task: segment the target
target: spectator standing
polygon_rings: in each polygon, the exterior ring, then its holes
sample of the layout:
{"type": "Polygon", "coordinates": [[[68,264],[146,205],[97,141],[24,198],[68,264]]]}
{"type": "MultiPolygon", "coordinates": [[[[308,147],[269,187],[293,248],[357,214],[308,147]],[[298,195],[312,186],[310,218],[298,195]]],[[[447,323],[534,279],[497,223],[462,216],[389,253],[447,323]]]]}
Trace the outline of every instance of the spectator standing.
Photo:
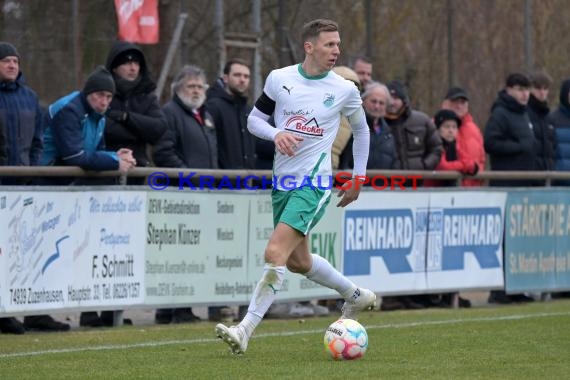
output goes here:
{"type": "Polygon", "coordinates": [[[207,86],[204,70],[193,65],[185,65],[176,76],[172,84],[172,99],[162,108],[167,122],[167,129],[160,141],[155,147],[154,160],[157,165],[163,167],[218,169],[218,160],[215,124],[212,117],[204,106],[207,86]]]}
{"type": "MultiPolygon", "coordinates": [[[[107,113],[107,123],[105,129],[105,142],[109,149],[114,150],[125,148],[132,150],[134,159],[139,167],[152,166],[150,158],[147,154],[147,144],[151,146],[157,142],[165,131],[167,124],[155,93],[156,85],[149,72],[145,56],[140,48],[133,44],[125,41],[117,41],[112,46],[107,57],[106,68],[112,73],[116,88],[116,92],[107,113]]],[[[128,182],[134,184],[142,184],[143,179],[133,179],[128,182]]]]}
{"type": "Polygon", "coordinates": [[[354,64],[353,62],[352,68],[356,73],[359,79],[361,86],[362,91],[367,85],[373,81],[372,77],[373,73],[373,65],[371,59],[365,56],[359,56],[354,59],[354,64]]]}
{"type": "MultiPolygon", "coordinates": [[[[497,98],[492,107],[491,114],[486,126],[484,138],[485,148],[490,158],[491,169],[499,171],[530,171],[535,170],[537,161],[536,140],[533,125],[529,117],[527,104],[529,100],[531,83],[526,75],[519,73],[512,73],[507,77],[504,89],[499,92],[497,98]]],[[[523,294],[508,295],[502,291],[491,291],[488,299],[489,303],[505,303],[533,301],[533,299],[523,294]]],[[[496,180],[491,182],[491,186],[534,186],[534,180],[496,180]]]]}
{"type": "Polygon", "coordinates": [[[424,113],[411,108],[409,96],[405,85],[399,81],[395,80],[387,84],[391,97],[391,102],[386,115],[386,120],[395,139],[396,145],[397,156],[400,163],[400,169],[407,170],[433,170],[440,161],[442,150],[442,142],[431,119],[424,113]]]}
{"type": "Polygon", "coordinates": [[[106,170],[119,170],[126,172],[135,165],[131,150],[123,148],[116,152],[106,150],[103,136],[106,123],[104,115],[108,108],[115,90],[115,84],[109,71],[100,65],[90,74],[85,83],[82,91],[75,91],[59,99],[48,107],[47,123],[44,135],[44,150],[40,160],[40,165],[51,165],[78,166],[85,170],[101,171],[106,170]]]}
{"type": "MultiPolygon", "coordinates": [[[[363,106],[365,113],[368,126],[370,130],[370,147],[367,165],[367,169],[394,169],[400,166],[396,154],[395,142],[389,127],[384,118],[386,116],[387,108],[391,101],[391,97],[388,89],[385,85],[378,82],[372,82],[366,86],[362,94],[363,106]]],[[[352,154],[352,138],[342,156],[341,168],[345,169],[353,167],[352,154]]]]}
{"type": "Polygon", "coordinates": [[[221,83],[219,80],[208,90],[207,95],[206,107],[212,116],[216,127],[218,151],[218,161],[220,169],[253,169],[256,164],[255,149],[256,149],[254,137],[247,129],[247,117],[251,109],[247,102],[247,94],[250,83],[250,69],[245,61],[238,59],[231,59],[225,64],[221,83]]]}
{"type": "MultiPolygon", "coordinates": [[[[483,138],[480,128],[475,122],[469,111],[469,99],[466,91],[460,87],[451,87],[448,91],[442,104],[442,109],[446,109],[454,111],[461,119],[461,123],[456,138],[457,149],[466,157],[475,160],[478,167],[478,171],[483,171],[485,168],[486,157],[483,138]]],[[[463,187],[480,186],[484,185],[482,180],[471,178],[464,178],[461,183],[463,187]]]]}
{"type": "MultiPolygon", "coordinates": [[[[218,169],[216,133],[212,116],[205,110],[206,91],[208,87],[203,69],[194,65],[185,65],[174,78],[171,89],[172,99],[162,108],[167,122],[167,129],[160,141],[155,146],[154,160],[157,166],[164,167],[208,169],[218,169]]],[[[158,309],[155,315],[155,321],[160,324],[194,322],[201,320],[193,312],[191,307],[186,308],[158,309]]]]}
{"type": "MultiPolygon", "coordinates": [[[[61,165],[78,166],[86,170],[100,171],[105,170],[118,170],[125,172],[131,169],[136,163],[131,150],[126,148],[120,148],[115,152],[106,150],[105,143],[103,138],[106,125],[106,120],[104,115],[107,111],[115,90],[115,84],[111,74],[105,67],[101,66],[93,71],[87,79],[81,92],[75,91],[65,96],[48,107],[47,127],[44,136],[45,147],[41,160],[41,165],[61,165]]],[[[80,326],[99,327],[105,324],[99,317],[96,312],[82,312],[80,318],[80,326]]],[[[106,325],[113,326],[112,313],[106,325]]],[[[91,183],[82,179],[75,184],[91,183]]]]}
{"type": "MultiPolygon", "coordinates": [[[[561,84],[559,95],[559,105],[557,109],[549,114],[549,119],[554,128],[555,140],[555,156],[554,169],[558,171],[570,171],[570,79],[566,79],[561,84]]],[[[556,181],[563,185],[570,185],[570,181],[556,181]]]]}
{"type": "MultiPolygon", "coordinates": [[[[272,160],[268,150],[274,146],[272,141],[264,142],[252,135],[247,128],[247,118],[251,110],[247,96],[250,84],[250,68],[246,62],[237,58],[228,60],[224,66],[222,78],[217,80],[207,93],[206,108],[212,115],[216,129],[218,153],[218,164],[220,169],[253,169],[257,167],[265,169],[272,167],[272,160]],[[263,154],[262,160],[257,160],[256,149],[263,154]]],[[[209,307],[209,319],[215,321],[221,320],[222,307],[209,307]]]]}
{"type": "MultiPolygon", "coordinates": [[[[37,166],[42,150],[43,115],[36,93],[26,85],[23,74],[20,70],[20,55],[15,46],[6,42],[0,42],[0,165],[17,166],[37,166]]],[[[70,325],[56,321],[50,315],[35,315],[33,316],[25,316],[23,324],[13,317],[0,318],[0,329],[1,333],[23,334],[26,329],[45,331],[68,331],[70,325]]],[[[27,180],[8,178],[1,181],[3,185],[25,185],[27,180]]]]}
{"type": "Polygon", "coordinates": [[[555,142],[554,127],[548,117],[550,110],[548,103],[549,90],[552,83],[551,77],[546,72],[535,72],[530,77],[531,86],[528,104],[528,114],[533,126],[533,130],[536,141],[536,164],[535,170],[541,170],[546,171],[553,170],[554,166],[554,148],[555,142]]]}
{"type": "MultiPolygon", "coordinates": [[[[396,149],[396,154],[399,164],[398,169],[409,170],[433,170],[439,162],[442,154],[442,142],[430,117],[422,112],[412,109],[407,89],[401,81],[393,80],[387,84],[391,97],[390,105],[385,118],[394,137],[396,149]]],[[[423,304],[416,302],[411,296],[398,296],[394,297],[384,297],[380,310],[388,311],[400,309],[415,309],[424,308],[423,304]]]]}
{"type": "MultiPolygon", "coordinates": [[[[439,171],[458,171],[464,174],[475,175],[479,169],[477,161],[473,158],[468,156],[462,149],[457,142],[457,137],[462,126],[462,121],[458,115],[452,110],[439,110],[434,117],[434,122],[442,141],[443,151],[441,159],[435,169],[439,171]]],[[[425,180],[423,185],[428,187],[439,186],[455,186],[455,181],[425,180]]]]}
{"type": "MultiPolygon", "coordinates": [[[[349,122],[344,115],[341,115],[341,119],[339,128],[335,140],[334,139],[331,155],[333,169],[338,169],[340,165],[340,159],[346,150],[350,150],[350,157],[352,154],[352,150],[348,143],[352,141],[352,129],[349,122]]],[[[348,80],[354,83],[360,92],[362,91],[360,81],[356,73],[351,69],[346,66],[335,66],[333,69],[334,72],[342,77],[346,80],[348,80]]]]}
{"type": "MultiPolygon", "coordinates": [[[[530,81],[526,75],[519,73],[514,73],[507,76],[505,88],[500,91],[492,107],[491,114],[486,126],[484,138],[484,146],[490,158],[491,169],[498,171],[508,171],[515,170],[530,171],[535,170],[537,159],[535,137],[531,120],[527,111],[527,106],[530,94],[530,81]]],[[[528,180],[497,180],[491,182],[491,186],[532,186],[535,182],[528,180]]]]}

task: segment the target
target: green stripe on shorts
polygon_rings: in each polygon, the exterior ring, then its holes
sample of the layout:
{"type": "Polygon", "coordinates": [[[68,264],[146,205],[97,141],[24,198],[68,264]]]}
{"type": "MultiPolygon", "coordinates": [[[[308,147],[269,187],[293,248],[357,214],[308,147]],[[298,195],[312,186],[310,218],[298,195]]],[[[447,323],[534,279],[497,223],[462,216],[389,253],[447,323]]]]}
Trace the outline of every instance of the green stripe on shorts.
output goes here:
{"type": "Polygon", "coordinates": [[[311,229],[315,226],[322,217],[330,200],[331,193],[330,189],[323,190],[316,188],[311,188],[309,185],[289,191],[272,190],[272,199],[274,227],[279,223],[284,223],[297,230],[304,235],[307,235],[311,229]]]}

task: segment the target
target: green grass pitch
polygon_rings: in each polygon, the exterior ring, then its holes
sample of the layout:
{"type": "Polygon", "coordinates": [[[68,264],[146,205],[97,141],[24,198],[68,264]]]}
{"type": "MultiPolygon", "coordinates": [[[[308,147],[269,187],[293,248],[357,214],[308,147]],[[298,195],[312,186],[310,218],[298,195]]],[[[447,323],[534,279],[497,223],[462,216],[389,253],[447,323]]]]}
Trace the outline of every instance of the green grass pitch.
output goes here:
{"type": "Polygon", "coordinates": [[[244,356],[232,356],[225,345],[214,337],[214,323],[205,322],[183,325],[153,326],[126,326],[121,328],[76,330],[66,333],[28,333],[22,336],[0,335],[0,379],[282,379],[570,379],[570,300],[532,304],[455,310],[433,309],[418,311],[383,312],[375,311],[363,313],[359,321],[366,327],[369,337],[369,349],[363,359],[351,362],[334,362],[325,355],[323,348],[323,333],[336,316],[295,320],[266,320],[259,327],[244,356]]]}

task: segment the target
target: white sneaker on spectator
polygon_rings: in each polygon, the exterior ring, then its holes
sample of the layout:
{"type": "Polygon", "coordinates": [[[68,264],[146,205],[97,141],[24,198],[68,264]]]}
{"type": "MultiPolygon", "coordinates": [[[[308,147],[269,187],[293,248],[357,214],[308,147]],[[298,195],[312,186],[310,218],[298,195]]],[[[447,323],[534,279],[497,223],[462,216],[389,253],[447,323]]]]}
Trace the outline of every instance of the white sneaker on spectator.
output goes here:
{"type": "Polygon", "coordinates": [[[311,305],[304,305],[299,303],[295,303],[291,305],[289,312],[289,316],[292,317],[305,317],[314,316],[315,312],[311,305]]]}
{"type": "Polygon", "coordinates": [[[314,305],[312,305],[312,306],[314,313],[315,316],[325,316],[329,315],[330,312],[328,308],[327,307],[316,304],[314,305]]]}
{"type": "Polygon", "coordinates": [[[233,354],[242,354],[246,351],[248,344],[249,339],[242,327],[236,326],[230,326],[229,328],[223,324],[216,324],[215,331],[217,336],[221,339],[227,344],[228,344],[233,354]]]}
{"type": "Polygon", "coordinates": [[[342,319],[351,319],[356,320],[357,318],[358,312],[373,309],[376,303],[377,296],[371,291],[367,289],[362,288],[358,288],[356,292],[354,297],[349,299],[344,302],[342,309],[342,319]]]}

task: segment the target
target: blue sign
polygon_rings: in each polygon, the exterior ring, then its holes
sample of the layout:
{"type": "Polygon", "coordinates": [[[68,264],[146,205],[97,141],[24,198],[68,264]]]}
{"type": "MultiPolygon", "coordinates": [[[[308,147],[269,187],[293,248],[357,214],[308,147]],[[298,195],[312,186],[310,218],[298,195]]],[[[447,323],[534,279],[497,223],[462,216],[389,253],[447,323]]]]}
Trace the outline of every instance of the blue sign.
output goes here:
{"type": "Polygon", "coordinates": [[[365,275],[370,274],[370,261],[372,256],[377,256],[382,258],[390,273],[412,272],[412,269],[406,257],[411,254],[414,234],[412,210],[408,209],[393,209],[391,210],[349,210],[345,211],[344,271],[345,275],[365,275]]]}
{"type": "Polygon", "coordinates": [[[570,289],[570,193],[565,191],[549,190],[542,191],[513,191],[508,194],[506,211],[505,246],[505,283],[506,291],[510,293],[529,291],[542,291],[565,290],[570,289]]]}
{"type": "Polygon", "coordinates": [[[471,252],[482,269],[501,268],[499,255],[502,240],[503,224],[500,207],[483,208],[420,208],[415,211],[415,217],[412,209],[374,210],[347,210],[345,214],[344,247],[344,274],[349,275],[367,275],[371,273],[370,262],[372,257],[380,257],[390,274],[399,273],[463,270],[465,266],[465,255],[471,252]],[[420,265],[413,266],[409,263],[417,263],[419,258],[420,265]],[[412,252],[417,260],[411,259],[412,252]]]}
{"type": "MultiPolygon", "coordinates": [[[[439,223],[430,223],[430,236],[434,235],[432,225],[441,228],[442,240],[442,261],[441,270],[462,270],[465,266],[464,260],[466,252],[472,252],[481,269],[500,268],[500,261],[498,256],[499,246],[502,237],[502,221],[500,208],[460,208],[444,209],[440,211],[441,215],[439,223]]],[[[436,214],[438,210],[430,210],[430,214],[436,214]]]]}

